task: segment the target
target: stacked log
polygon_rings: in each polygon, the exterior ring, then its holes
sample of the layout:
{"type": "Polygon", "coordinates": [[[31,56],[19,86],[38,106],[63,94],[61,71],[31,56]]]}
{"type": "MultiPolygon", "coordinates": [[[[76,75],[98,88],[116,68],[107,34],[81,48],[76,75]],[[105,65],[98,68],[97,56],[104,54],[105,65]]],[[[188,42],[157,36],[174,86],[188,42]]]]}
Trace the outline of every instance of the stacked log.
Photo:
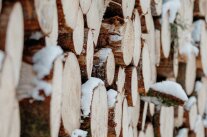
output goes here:
{"type": "Polygon", "coordinates": [[[170,0],[166,1],[162,0],[6,0],[0,0],[0,117],[0,137],[18,137],[22,136],[33,137],[63,137],[67,136],[74,137],[121,137],[154,137],[179,136],[202,137],[206,136],[207,120],[207,79],[206,46],[207,29],[206,24],[207,2],[203,0],[170,0]],[[165,82],[170,84],[166,87],[152,88],[156,84],[161,84],[165,82]]]}

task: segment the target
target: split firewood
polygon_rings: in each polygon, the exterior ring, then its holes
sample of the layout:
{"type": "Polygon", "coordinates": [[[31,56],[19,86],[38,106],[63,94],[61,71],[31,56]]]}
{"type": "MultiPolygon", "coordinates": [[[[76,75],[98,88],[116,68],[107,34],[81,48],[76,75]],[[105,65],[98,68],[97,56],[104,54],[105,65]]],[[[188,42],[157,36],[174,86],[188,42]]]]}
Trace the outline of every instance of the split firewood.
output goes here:
{"type": "Polygon", "coordinates": [[[144,1],[146,0],[136,0],[136,8],[137,6],[140,14],[140,15],[144,15],[148,13],[149,12],[151,12],[150,5],[150,0],[144,1]]]}
{"type": "MultiPolygon", "coordinates": [[[[130,19],[126,22],[124,24],[120,24],[120,18],[115,17],[115,18],[110,19],[112,20],[112,24],[107,23],[103,23],[102,25],[102,29],[99,38],[98,46],[103,47],[107,47],[111,48],[114,54],[116,64],[126,66],[130,64],[132,60],[134,49],[134,43],[135,39],[134,34],[134,29],[132,21],[130,19]]],[[[122,19],[121,21],[123,21],[122,19]]]]}
{"type": "Polygon", "coordinates": [[[155,34],[155,48],[156,62],[155,61],[157,67],[158,66],[159,66],[161,58],[161,38],[160,34],[161,36],[160,30],[157,30],[156,28],[155,32],[154,36],[155,34]]]}
{"type": "Polygon", "coordinates": [[[125,137],[129,136],[129,128],[130,123],[129,119],[130,121],[129,117],[128,106],[127,101],[125,98],[123,102],[122,117],[122,132],[121,136],[125,137]]]}
{"type": "Polygon", "coordinates": [[[183,125],[183,120],[184,110],[183,106],[178,106],[174,108],[174,126],[179,128],[180,127],[183,125]]]}
{"type": "Polygon", "coordinates": [[[101,49],[96,53],[94,55],[93,71],[92,76],[95,77],[102,79],[105,83],[106,86],[111,85],[113,84],[115,72],[115,62],[114,55],[111,49],[109,48],[103,48],[101,49]]]}
{"type": "Polygon", "coordinates": [[[152,124],[150,123],[148,123],[146,128],[145,135],[147,137],[154,137],[154,129],[152,124]]]}
{"type": "Polygon", "coordinates": [[[123,100],[124,98],[122,94],[117,92],[118,91],[110,90],[108,92],[107,90],[108,100],[109,113],[108,120],[108,136],[111,137],[119,137],[121,133],[122,119],[122,108],[123,100]],[[111,98],[111,96],[114,94],[116,94],[116,97],[112,99],[111,98]],[[111,105],[111,101],[113,102],[111,105]],[[115,102],[113,101],[112,100],[115,100],[115,102]]]}
{"type": "Polygon", "coordinates": [[[79,129],[80,125],[81,111],[80,112],[81,100],[81,76],[80,69],[77,58],[76,57],[74,54],[70,52],[67,57],[66,60],[63,71],[62,90],[63,90],[62,99],[62,113],[61,111],[63,124],[66,134],[67,132],[70,136],[72,133],[75,129],[79,129]]]}
{"type": "Polygon", "coordinates": [[[88,12],[92,2],[92,0],[80,0],[80,6],[83,12],[83,14],[87,14],[87,12],[88,12]]]}
{"type": "Polygon", "coordinates": [[[0,17],[1,22],[0,23],[1,30],[0,31],[0,49],[5,52],[8,56],[10,56],[13,63],[12,64],[13,67],[11,68],[14,68],[13,73],[15,81],[15,87],[17,87],[19,80],[21,64],[23,48],[24,30],[22,7],[20,3],[18,2],[13,2],[6,1],[8,2],[4,2],[3,5],[2,11],[0,17]]]}
{"type": "Polygon", "coordinates": [[[206,46],[207,39],[206,41],[207,34],[207,30],[204,24],[205,24],[204,21],[201,25],[201,33],[200,48],[201,59],[202,67],[203,71],[206,76],[207,74],[207,67],[205,61],[207,59],[206,52],[205,52],[207,48],[206,48],[205,44],[206,46]]]}
{"type": "Polygon", "coordinates": [[[89,135],[97,137],[105,137],[107,136],[108,126],[108,113],[107,94],[103,81],[99,80],[101,79],[91,77],[87,82],[82,85],[82,91],[81,106],[83,117],[83,123],[81,123],[81,129],[88,131],[89,135]]]}

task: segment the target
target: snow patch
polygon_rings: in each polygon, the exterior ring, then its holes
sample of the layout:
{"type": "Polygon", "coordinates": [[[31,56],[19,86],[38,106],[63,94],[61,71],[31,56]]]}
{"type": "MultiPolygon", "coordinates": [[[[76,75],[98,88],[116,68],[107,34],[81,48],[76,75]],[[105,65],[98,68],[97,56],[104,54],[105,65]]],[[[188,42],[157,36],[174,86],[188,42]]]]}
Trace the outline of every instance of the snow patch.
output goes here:
{"type": "Polygon", "coordinates": [[[123,37],[119,35],[110,35],[110,41],[116,42],[121,41],[123,37]]]}
{"type": "Polygon", "coordinates": [[[35,86],[35,87],[32,92],[32,96],[35,100],[42,101],[45,99],[43,96],[39,95],[39,91],[42,90],[43,90],[46,96],[49,96],[50,95],[52,91],[52,87],[51,84],[48,83],[42,80],[36,79],[36,77],[33,81],[33,83],[35,86]]]}
{"type": "Polygon", "coordinates": [[[88,132],[83,130],[77,129],[76,129],[72,132],[72,136],[70,137],[87,137],[88,132]]]}
{"type": "Polygon", "coordinates": [[[116,107],[115,106],[116,100],[118,92],[112,89],[108,90],[107,92],[108,106],[110,108],[116,107]]]}
{"type": "Polygon", "coordinates": [[[180,129],[177,136],[175,137],[188,137],[188,128],[184,128],[180,129]]]}
{"type": "Polygon", "coordinates": [[[193,25],[192,37],[194,41],[195,42],[199,42],[201,39],[201,27],[204,22],[203,20],[198,20],[194,22],[193,25]]]}
{"type": "Polygon", "coordinates": [[[98,51],[100,63],[99,65],[102,66],[105,61],[106,61],[108,56],[112,51],[110,48],[103,48],[98,51]]]}
{"type": "Polygon", "coordinates": [[[52,69],[53,62],[57,57],[63,53],[63,51],[60,46],[49,46],[45,47],[36,53],[33,57],[33,64],[34,62],[33,70],[36,72],[37,76],[38,79],[42,79],[43,78],[50,73],[51,67],[52,69]]]}
{"type": "Polygon", "coordinates": [[[150,88],[156,91],[167,94],[174,96],[184,101],[187,101],[188,99],[188,98],[185,92],[181,86],[181,85],[175,82],[171,81],[161,81],[163,82],[159,82],[154,84],[150,86],[150,88]]]}
{"type": "Polygon", "coordinates": [[[187,111],[190,111],[192,107],[197,101],[196,97],[193,96],[189,98],[187,102],[185,102],[184,107],[187,111]]]}
{"type": "Polygon", "coordinates": [[[89,80],[82,85],[82,92],[81,103],[81,107],[83,115],[83,116],[87,117],[89,115],[90,111],[91,103],[93,94],[93,90],[100,84],[103,84],[104,86],[104,82],[100,79],[92,77],[90,78],[89,79],[89,80]]]}
{"type": "Polygon", "coordinates": [[[184,45],[180,45],[179,48],[179,53],[182,55],[187,55],[185,56],[189,57],[193,54],[197,56],[198,56],[199,51],[198,48],[193,45],[192,42],[186,41],[182,44],[184,45]]]}
{"type": "Polygon", "coordinates": [[[162,16],[165,16],[165,14],[168,14],[169,11],[169,22],[172,23],[173,23],[176,17],[177,13],[181,6],[181,4],[180,0],[170,0],[166,1],[163,5],[162,10],[162,16]]]}
{"type": "Polygon", "coordinates": [[[43,36],[43,34],[39,31],[35,31],[37,32],[33,32],[30,37],[30,39],[38,40],[42,38],[43,36]]]}

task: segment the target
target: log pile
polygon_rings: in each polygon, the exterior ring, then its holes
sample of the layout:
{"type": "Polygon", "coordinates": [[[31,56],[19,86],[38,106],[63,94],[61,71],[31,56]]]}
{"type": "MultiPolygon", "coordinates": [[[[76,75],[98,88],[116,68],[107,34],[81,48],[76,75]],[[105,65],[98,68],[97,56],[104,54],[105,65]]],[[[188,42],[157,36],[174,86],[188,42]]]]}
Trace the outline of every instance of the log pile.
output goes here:
{"type": "Polygon", "coordinates": [[[0,0],[0,130],[0,137],[139,137],[203,137],[207,136],[207,16],[207,0],[0,0]]]}

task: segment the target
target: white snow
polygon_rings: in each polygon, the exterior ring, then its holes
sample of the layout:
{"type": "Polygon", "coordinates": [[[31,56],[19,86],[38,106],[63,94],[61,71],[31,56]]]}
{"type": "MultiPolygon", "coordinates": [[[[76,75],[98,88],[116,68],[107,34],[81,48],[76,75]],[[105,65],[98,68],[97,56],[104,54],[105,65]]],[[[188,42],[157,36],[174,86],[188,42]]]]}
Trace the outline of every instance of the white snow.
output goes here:
{"type": "Polygon", "coordinates": [[[201,90],[202,86],[202,82],[200,81],[196,81],[195,86],[195,91],[198,92],[201,90]]]}
{"type": "Polygon", "coordinates": [[[167,94],[174,96],[184,101],[187,101],[188,99],[188,98],[185,92],[181,86],[181,85],[175,82],[171,81],[161,81],[163,82],[159,82],[154,84],[150,86],[150,88],[156,91],[167,94]]]}
{"type": "Polygon", "coordinates": [[[43,34],[39,31],[35,31],[37,32],[33,32],[30,37],[30,39],[38,40],[43,37],[43,34]]]}
{"type": "Polygon", "coordinates": [[[99,55],[100,62],[99,66],[100,65],[104,64],[102,63],[105,62],[110,52],[111,54],[112,50],[109,48],[103,48],[98,51],[99,55]]]}
{"type": "Polygon", "coordinates": [[[83,130],[77,129],[76,129],[72,132],[72,136],[70,137],[87,137],[88,132],[83,130]]]}
{"type": "Polygon", "coordinates": [[[43,101],[44,99],[44,97],[39,95],[39,91],[42,90],[43,90],[46,96],[49,96],[50,95],[52,91],[52,87],[51,84],[48,83],[42,80],[39,80],[35,78],[33,81],[33,83],[35,86],[35,87],[32,92],[32,97],[36,100],[43,101]]]}
{"type": "Polygon", "coordinates": [[[187,111],[191,111],[190,110],[192,107],[197,101],[196,97],[195,96],[191,96],[188,100],[189,101],[185,102],[184,107],[187,111]]]}
{"type": "Polygon", "coordinates": [[[107,97],[108,103],[108,107],[111,108],[115,107],[116,99],[118,92],[112,89],[111,89],[107,91],[107,97]]]}
{"type": "Polygon", "coordinates": [[[188,137],[188,133],[189,129],[187,128],[184,128],[180,129],[177,136],[175,137],[188,137]]]}
{"type": "Polygon", "coordinates": [[[33,70],[37,73],[37,77],[38,79],[42,79],[44,77],[49,74],[53,64],[53,62],[57,57],[63,53],[63,49],[62,51],[61,47],[57,46],[49,46],[45,47],[36,53],[33,57],[33,61],[34,65],[33,66],[33,70]]]}
{"type": "Polygon", "coordinates": [[[169,13],[167,12],[171,13],[169,15],[169,22],[172,23],[173,23],[176,17],[177,13],[181,6],[181,4],[180,0],[170,0],[166,1],[163,5],[162,10],[162,16],[166,16],[164,15],[169,13]]]}
{"type": "Polygon", "coordinates": [[[199,51],[198,48],[193,45],[192,42],[188,41],[186,41],[182,44],[184,45],[179,45],[179,53],[182,55],[187,55],[185,56],[189,57],[193,54],[197,56],[198,56],[199,51]]]}
{"type": "Polygon", "coordinates": [[[194,22],[193,25],[192,37],[194,41],[195,42],[199,42],[201,38],[201,27],[203,22],[206,23],[202,20],[198,20],[194,22]]]}
{"type": "Polygon", "coordinates": [[[0,71],[2,67],[5,54],[4,53],[1,49],[0,52],[0,71]]]}
{"type": "Polygon", "coordinates": [[[89,79],[89,80],[82,85],[82,92],[81,103],[81,107],[83,115],[83,116],[87,117],[89,115],[90,111],[91,103],[93,94],[93,90],[100,84],[103,84],[104,86],[104,82],[100,79],[92,77],[90,78],[89,79]]]}
{"type": "Polygon", "coordinates": [[[116,42],[121,41],[123,37],[119,35],[110,35],[110,41],[116,42]]]}

